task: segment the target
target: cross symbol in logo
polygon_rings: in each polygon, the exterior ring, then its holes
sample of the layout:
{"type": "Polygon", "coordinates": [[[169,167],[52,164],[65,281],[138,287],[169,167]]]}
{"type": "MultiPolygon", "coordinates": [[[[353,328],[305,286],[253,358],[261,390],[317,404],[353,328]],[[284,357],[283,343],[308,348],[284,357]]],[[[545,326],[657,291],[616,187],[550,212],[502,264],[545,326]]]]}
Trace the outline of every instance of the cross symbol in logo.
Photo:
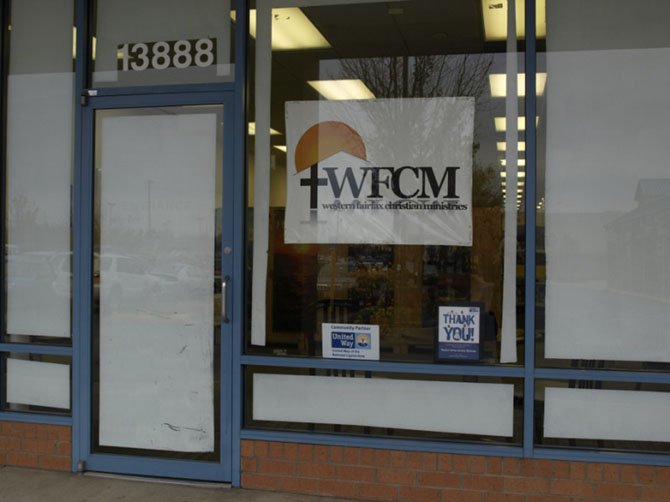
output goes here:
{"type": "Polygon", "coordinates": [[[318,203],[318,186],[327,186],[327,178],[318,178],[317,164],[313,164],[310,168],[310,177],[306,179],[300,179],[300,186],[310,186],[310,209],[317,209],[318,203]]]}
{"type": "Polygon", "coordinates": [[[300,180],[300,185],[310,187],[310,220],[302,223],[308,223],[312,224],[317,223],[318,205],[318,186],[327,186],[327,178],[319,178],[318,175],[317,164],[310,165],[310,174],[309,178],[303,179],[300,180]]]}

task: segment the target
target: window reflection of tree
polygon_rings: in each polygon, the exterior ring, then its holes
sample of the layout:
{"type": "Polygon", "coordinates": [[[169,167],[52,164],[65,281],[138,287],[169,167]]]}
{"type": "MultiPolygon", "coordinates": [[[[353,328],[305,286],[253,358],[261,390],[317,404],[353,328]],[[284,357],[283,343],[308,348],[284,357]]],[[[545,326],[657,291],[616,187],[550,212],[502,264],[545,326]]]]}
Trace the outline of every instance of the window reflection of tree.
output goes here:
{"type": "Polygon", "coordinates": [[[486,90],[487,77],[493,62],[493,56],[489,54],[466,54],[464,55],[438,55],[396,56],[375,58],[343,59],[339,61],[344,74],[343,78],[361,79],[377,98],[444,97],[454,96],[481,98],[486,90]]]}

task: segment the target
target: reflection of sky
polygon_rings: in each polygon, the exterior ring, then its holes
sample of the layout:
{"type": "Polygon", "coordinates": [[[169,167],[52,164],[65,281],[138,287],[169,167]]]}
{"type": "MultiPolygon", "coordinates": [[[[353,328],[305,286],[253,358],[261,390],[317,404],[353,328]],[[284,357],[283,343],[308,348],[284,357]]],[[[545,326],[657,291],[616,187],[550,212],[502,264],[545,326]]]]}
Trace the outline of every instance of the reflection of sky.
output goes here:
{"type": "Polygon", "coordinates": [[[101,188],[101,200],[102,222],[128,230],[145,230],[151,225],[153,230],[161,229],[168,230],[176,236],[210,232],[213,226],[214,211],[217,116],[213,114],[193,114],[189,115],[175,115],[108,117],[102,119],[101,188]]]}
{"type": "Polygon", "coordinates": [[[16,212],[36,210],[36,222],[52,225],[61,225],[69,236],[70,193],[73,135],[72,123],[73,105],[73,76],[69,73],[52,74],[11,75],[8,80],[8,168],[8,207],[10,215],[16,212]]]}

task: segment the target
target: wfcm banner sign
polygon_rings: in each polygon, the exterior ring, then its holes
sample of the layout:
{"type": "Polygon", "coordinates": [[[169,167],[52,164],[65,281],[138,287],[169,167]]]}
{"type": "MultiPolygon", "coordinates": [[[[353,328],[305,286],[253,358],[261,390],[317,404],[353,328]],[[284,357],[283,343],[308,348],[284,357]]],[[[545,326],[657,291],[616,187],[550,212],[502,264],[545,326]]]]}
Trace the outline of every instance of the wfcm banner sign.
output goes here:
{"type": "Polygon", "coordinates": [[[474,98],[419,98],[321,102],[287,102],[286,107],[287,154],[287,203],[285,221],[285,242],[290,243],[324,243],[421,244],[470,246],[472,241],[472,152],[474,117],[474,98]]]}

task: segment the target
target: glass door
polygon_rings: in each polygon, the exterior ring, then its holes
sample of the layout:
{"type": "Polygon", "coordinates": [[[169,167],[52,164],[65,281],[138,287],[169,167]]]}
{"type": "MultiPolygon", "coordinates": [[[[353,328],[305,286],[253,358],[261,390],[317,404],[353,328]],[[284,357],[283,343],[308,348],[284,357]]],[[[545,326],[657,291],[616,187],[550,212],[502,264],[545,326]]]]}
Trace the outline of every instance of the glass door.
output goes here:
{"type": "Polygon", "coordinates": [[[216,104],[161,99],[165,104],[137,107],[124,105],[123,97],[94,100],[85,111],[90,163],[88,170],[92,215],[89,252],[90,264],[90,336],[86,353],[90,354],[86,380],[90,385],[84,436],[86,469],[136,474],[224,481],[230,478],[229,396],[230,390],[230,336],[226,313],[228,300],[225,295],[232,270],[224,270],[221,250],[224,239],[233,233],[224,224],[224,215],[231,203],[223,194],[230,165],[231,109],[223,100],[216,104]],[[108,108],[105,99],[117,106],[108,108]]]}

